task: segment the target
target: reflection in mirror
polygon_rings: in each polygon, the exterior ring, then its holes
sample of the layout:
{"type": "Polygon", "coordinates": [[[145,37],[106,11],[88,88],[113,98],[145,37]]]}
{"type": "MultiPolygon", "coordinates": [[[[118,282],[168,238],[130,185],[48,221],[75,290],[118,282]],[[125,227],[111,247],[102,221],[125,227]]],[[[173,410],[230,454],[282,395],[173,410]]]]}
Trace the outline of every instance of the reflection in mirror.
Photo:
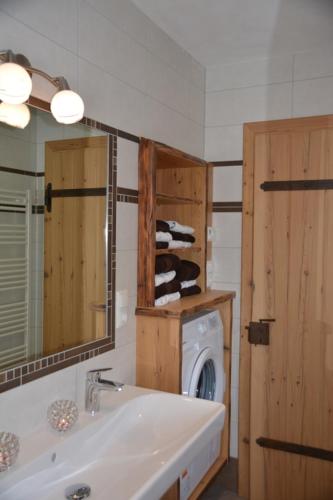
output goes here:
{"type": "Polygon", "coordinates": [[[24,131],[0,123],[0,370],[51,354],[104,337],[107,331],[106,303],[107,283],[106,277],[107,231],[108,141],[107,134],[81,124],[67,125],[57,124],[49,113],[31,108],[31,121],[24,131]]]}

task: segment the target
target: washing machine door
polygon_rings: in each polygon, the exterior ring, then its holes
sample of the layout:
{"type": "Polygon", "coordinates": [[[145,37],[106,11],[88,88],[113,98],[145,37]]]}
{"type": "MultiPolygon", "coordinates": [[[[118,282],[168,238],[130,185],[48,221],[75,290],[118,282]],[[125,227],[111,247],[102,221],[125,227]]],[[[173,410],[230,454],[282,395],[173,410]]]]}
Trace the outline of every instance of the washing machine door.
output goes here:
{"type": "Polygon", "coordinates": [[[217,353],[210,347],[206,347],[199,355],[193,368],[192,375],[190,381],[189,396],[208,400],[222,402],[224,382],[224,373],[223,373],[221,360],[217,353]]]}

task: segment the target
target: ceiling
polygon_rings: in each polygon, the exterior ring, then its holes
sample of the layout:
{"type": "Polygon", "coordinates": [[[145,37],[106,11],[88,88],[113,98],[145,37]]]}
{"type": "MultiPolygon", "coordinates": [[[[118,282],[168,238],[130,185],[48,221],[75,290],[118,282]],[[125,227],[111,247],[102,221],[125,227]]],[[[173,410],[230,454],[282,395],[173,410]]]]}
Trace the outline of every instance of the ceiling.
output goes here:
{"type": "Polygon", "coordinates": [[[205,67],[218,64],[268,56],[274,54],[287,54],[312,50],[328,46],[333,43],[333,0],[132,0],[148,17],[205,67]]]}

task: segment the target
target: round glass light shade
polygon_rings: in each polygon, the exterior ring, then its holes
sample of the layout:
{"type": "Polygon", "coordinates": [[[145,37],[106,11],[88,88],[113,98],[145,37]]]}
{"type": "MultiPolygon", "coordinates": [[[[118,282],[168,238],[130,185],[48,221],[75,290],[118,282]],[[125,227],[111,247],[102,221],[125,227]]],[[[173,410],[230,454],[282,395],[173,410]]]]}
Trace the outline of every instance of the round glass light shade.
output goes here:
{"type": "Polygon", "coordinates": [[[28,106],[24,104],[8,104],[4,102],[0,104],[0,122],[3,122],[11,126],[23,129],[27,126],[30,120],[30,111],[28,106]]]}
{"type": "Polygon", "coordinates": [[[83,116],[84,112],[84,104],[82,98],[76,93],[70,90],[62,90],[55,94],[52,99],[51,104],[51,111],[53,115],[57,122],[65,124],[70,124],[75,123],[81,120],[83,116]]]}
{"type": "Polygon", "coordinates": [[[9,104],[20,104],[26,101],[30,96],[32,88],[32,81],[30,76],[26,69],[16,63],[12,63],[4,63],[0,65],[0,100],[9,104]]]}

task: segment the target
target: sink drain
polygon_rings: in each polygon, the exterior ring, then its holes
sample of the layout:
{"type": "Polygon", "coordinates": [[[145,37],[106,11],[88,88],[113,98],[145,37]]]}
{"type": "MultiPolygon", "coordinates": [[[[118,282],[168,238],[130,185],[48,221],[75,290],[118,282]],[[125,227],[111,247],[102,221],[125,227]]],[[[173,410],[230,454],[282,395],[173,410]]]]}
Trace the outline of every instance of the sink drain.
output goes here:
{"type": "Polygon", "coordinates": [[[91,490],[90,486],[86,484],[76,484],[70,486],[66,488],[65,493],[65,495],[66,499],[71,500],[81,500],[90,496],[91,490]]]}

